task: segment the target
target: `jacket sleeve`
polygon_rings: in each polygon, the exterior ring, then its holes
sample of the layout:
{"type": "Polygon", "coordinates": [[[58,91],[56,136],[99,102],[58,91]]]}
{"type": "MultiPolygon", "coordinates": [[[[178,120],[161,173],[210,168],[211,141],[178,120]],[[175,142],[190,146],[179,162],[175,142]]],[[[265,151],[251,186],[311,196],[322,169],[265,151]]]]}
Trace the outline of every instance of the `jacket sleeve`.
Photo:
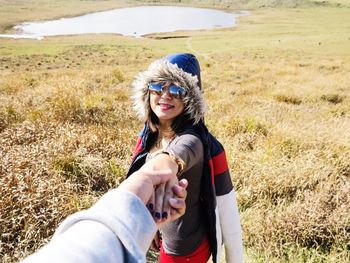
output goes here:
{"type": "Polygon", "coordinates": [[[239,263],[244,262],[243,255],[243,246],[241,226],[240,221],[238,208],[236,198],[236,194],[233,189],[228,193],[217,197],[217,208],[218,206],[220,224],[225,251],[226,263],[239,263]]]}
{"type": "Polygon", "coordinates": [[[73,214],[66,219],[57,230],[51,242],[30,257],[23,261],[27,263],[34,262],[141,262],[146,262],[145,255],[154,236],[156,231],[156,226],[150,214],[142,202],[136,195],[120,189],[115,189],[106,194],[93,206],[90,209],[73,214]]]}
{"type": "Polygon", "coordinates": [[[243,244],[241,227],[239,214],[236,197],[231,178],[225,152],[221,144],[214,138],[212,138],[212,163],[215,187],[219,223],[218,230],[220,230],[225,249],[226,262],[231,263],[239,263],[243,262],[243,244]]]}

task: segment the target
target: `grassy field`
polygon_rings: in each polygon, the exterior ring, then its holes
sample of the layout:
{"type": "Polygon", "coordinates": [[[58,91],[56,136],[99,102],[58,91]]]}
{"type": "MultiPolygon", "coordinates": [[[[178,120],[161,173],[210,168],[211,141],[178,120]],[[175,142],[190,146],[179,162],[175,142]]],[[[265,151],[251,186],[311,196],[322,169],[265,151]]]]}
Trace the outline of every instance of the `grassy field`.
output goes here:
{"type": "MultiPolygon", "coordinates": [[[[210,31],[180,32],[153,35],[148,38],[137,39],[113,35],[92,35],[46,38],[40,41],[28,40],[0,39],[0,258],[2,262],[14,262],[37,249],[49,240],[59,222],[69,214],[89,206],[106,191],[120,183],[128,167],[137,132],[142,126],[131,109],[130,84],[136,73],[146,68],[151,61],[172,52],[193,52],[201,61],[203,87],[208,106],[206,121],[210,129],[223,143],[227,151],[233,182],[237,191],[242,223],[247,262],[350,262],[350,256],[350,2],[345,0],[315,1],[271,1],[247,0],[243,1],[182,1],[181,5],[212,6],[217,8],[249,10],[251,15],[240,18],[237,27],[210,31]]],[[[22,21],[53,18],[141,3],[143,1],[41,1],[0,1],[0,32],[11,32],[11,26],[22,21]]]]}

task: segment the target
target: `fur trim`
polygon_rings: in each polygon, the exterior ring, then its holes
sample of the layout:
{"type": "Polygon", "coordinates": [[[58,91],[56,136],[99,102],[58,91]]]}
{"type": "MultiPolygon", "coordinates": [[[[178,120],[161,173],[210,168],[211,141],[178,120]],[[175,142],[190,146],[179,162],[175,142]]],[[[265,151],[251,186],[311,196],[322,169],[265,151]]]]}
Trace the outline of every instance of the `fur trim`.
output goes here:
{"type": "Polygon", "coordinates": [[[134,108],[141,119],[145,122],[150,110],[151,110],[149,100],[148,83],[153,82],[161,82],[170,81],[174,84],[183,87],[186,91],[186,95],[183,100],[185,105],[185,112],[189,114],[191,119],[193,119],[196,125],[200,120],[204,118],[205,108],[206,108],[203,94],[198,85],[198,80],[197,76],[193,76],[179,68],[176,64],[173,64],[165,60],[157,60],[151,64],[147,70],[138,74],[132,84],[133,94],[132,98],[134,102],[134,108]]]}

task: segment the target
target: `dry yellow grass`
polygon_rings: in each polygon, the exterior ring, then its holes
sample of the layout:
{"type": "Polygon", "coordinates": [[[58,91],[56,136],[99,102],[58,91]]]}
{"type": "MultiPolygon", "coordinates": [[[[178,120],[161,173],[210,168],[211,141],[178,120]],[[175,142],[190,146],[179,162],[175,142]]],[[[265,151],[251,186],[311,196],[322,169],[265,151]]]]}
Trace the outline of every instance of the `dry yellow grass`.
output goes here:
{"type": "Polygon", "coordinates": [[[240,207],[248,262],[348,262],[350,258],[350,195],[350,47],[350,9],[335,4],[333,0],[329,5],[291,9],[256,9],[250,16],[241,18],[238,28],[221,30],[164,34],[160,36],[183,36],[171,39],[133,39],[107,35],[91,36],[54,37],[40,41],[0,39],[0,223],[1,227],[0,256],[3,262],[16,261],[47,242],[59,222],[70,213],[88,207],[107,190],[118,185],[129,165],[132,148],[141,125],[131,109],[129,86],[133,76],[155,59],[171,52],[184,51],[194,52],[199,58],[202,66],[205,96],[208,103],[207,125],[225,146],[240,207]]]}

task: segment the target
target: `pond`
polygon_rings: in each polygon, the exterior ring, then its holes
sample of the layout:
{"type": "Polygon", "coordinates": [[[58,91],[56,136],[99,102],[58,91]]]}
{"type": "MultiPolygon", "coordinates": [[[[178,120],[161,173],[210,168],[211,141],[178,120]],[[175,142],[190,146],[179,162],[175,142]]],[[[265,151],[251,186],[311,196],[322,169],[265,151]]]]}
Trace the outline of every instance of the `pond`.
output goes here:
{"type": "Polygon", "coordinates": [[[186,7],[164,6],[141,6],[137,7],[123,8],[100,12],[92,13],[76,17],[59,19],[50,21],[40,21],[20,24],[15,27],[17,34],[9,35],[0,35],[0,37],[25,38],[41,38],[47,36],[72,35],[81,34],[99,34],[104,33],[121,34],[126,36],[141,37],[148,34],[157,33],[171,32],[179,30],[194,30],[209,29],[234,26],[237,17],[245,14],[244,12],[236,13],[232,13],[211,9],[186,7]]]}

